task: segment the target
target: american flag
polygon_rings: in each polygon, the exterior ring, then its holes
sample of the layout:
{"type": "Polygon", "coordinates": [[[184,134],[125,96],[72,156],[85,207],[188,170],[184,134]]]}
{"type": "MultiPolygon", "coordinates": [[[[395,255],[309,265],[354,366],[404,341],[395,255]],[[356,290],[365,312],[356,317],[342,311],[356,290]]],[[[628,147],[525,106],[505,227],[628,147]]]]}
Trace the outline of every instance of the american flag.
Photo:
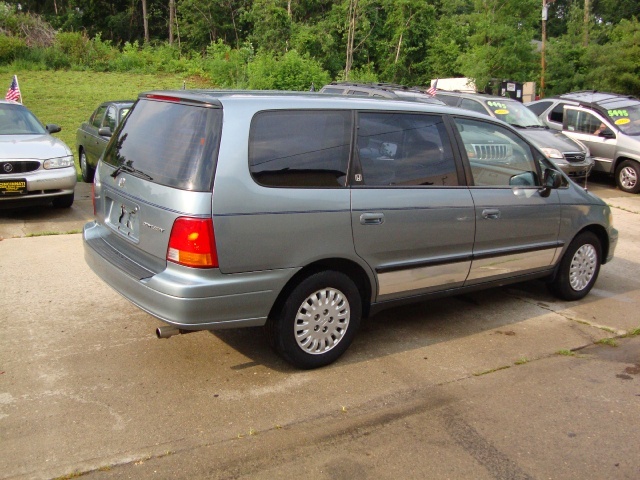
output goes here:
{"type": "Polygon", "coordinates": [[[17,77],[15,74],[5,97],[6,100],[10,100],[17,101],[21,98],[21,95],[18,83],[17,77]]]}
{"type": "Polygon", "coordinates": [[[438,79],[436,79],[434,83],[431,85],[429,89],[427,89],[426,93],[432,96],[434,96],[436,95],[438,79]]]}

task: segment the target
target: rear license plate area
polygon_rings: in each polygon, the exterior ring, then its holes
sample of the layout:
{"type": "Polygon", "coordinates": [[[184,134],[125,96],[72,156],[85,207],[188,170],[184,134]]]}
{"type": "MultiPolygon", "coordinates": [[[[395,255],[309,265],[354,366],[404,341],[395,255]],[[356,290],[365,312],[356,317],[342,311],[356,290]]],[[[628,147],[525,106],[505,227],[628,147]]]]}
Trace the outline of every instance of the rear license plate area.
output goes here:
{"type": "Polygon", "coordinates": [[[139,224],[140,226],[139,215],[140,209],[138,205],[130,201],[121,199],[112,198],[107,195],[106,200],[108,207],[108,211],[107,220],[111,227],[117,231],[122,235],[132,240],[137,242],[139,238],[139,224]]]}

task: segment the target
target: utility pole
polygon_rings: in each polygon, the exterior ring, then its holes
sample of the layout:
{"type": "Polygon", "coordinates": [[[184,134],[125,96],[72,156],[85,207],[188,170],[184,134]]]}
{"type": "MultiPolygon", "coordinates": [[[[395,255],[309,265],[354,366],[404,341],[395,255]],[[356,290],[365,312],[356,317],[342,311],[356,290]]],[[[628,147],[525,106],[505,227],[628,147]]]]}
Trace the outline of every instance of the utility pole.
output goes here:
{"type": "Polygon", "coordinates": [[[540,98],[544,98],[545,81],[546,65],[546,42],[547,38],[546,29],[546,24],[548,17],[548,5],[554,2],[556,0],[542,0],[542,31],[541,36],[542,40],[541,51],[541,66],[540,89],[540,98]]]}
{"type": "Polygon", "coordinates": [[[352,67],[353,61],[354,42],[355,38],[356,23],[358,4],[358,0],[350,0],[349,5],[349,14],[348,12],[349,19],[347,45],[346,56],[346,60],[344,80],[348,80],[350,71],[352,67]]]}
{"type": "Polygon", "coordinates": [[[589,41],[589,30],[590,4],[590,0],[585,0],[584,5],[584,35],[583,46],[587,48],[589,41]]]}
{"type": "Polygon", "coordinates": [[[143,21],[144,33],[144,38],[145,44],[149,44],[149,31],[148,26],[147,5],[147,0],[142,0],[143,21]]]}
{"type": "Polygon", "coordinates": [[[542,40],[541,51],[541,65],[540,88],[540,98],[544,98],[545,80],[546,61],[545,57],[546,45],[546,27],[547,15],[548,11],[547,0],[542,0],[542,31],[541,36],[542,40]]]}
{"type": "Polygon", "coordinates": [[[173,25],[175,21],[175,0],[170,0],[169,3],[169,44],[173,46],[174,40],[173,25]]]}

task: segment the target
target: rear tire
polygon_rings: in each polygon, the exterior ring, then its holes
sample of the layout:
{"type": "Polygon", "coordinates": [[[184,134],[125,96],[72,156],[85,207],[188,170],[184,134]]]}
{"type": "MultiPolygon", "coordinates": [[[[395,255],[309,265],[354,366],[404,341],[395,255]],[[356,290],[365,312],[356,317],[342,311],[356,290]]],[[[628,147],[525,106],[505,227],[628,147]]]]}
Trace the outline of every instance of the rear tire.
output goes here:
{"type": "Polygon", "coordinates": [[[293,289],[280,308],[267,323],[268,335],[276,351],[286,360],[298,368],[311,369],[327,365],[338,359],[349,347],[360,325],[362,310],[360,293],[353,281],[347,275],[334,271],[324,271],[309,276],[293,289]]]}
{"type": "Polygon", "coordinates": [[[58,208],[70,208],[72,205],[74,201],[74,193],[69,194],[61,196],[54,197],[52,200],[53,207],[58,208]]]}
{"type": "Polygon", "coordinates": [[[582,299],[590,292],[597,279],[601,263],[601,255],[602,249],[600,241],[596,235],[590,232],[583,232],[574,238],[567,249],[559,265],[557,275],[549,285],[551,292],[561,299],[570,301],[582,299]]]}
{"type": "Polygon", "coordinates": [[[625,160],[616,168],[616,184],[620,190],[630,193],[636,193],[640,192],[640,165],[638,162],[630,160],[625,160]]]}
{"type": "Polygon", "coordinates": [[[80,149],[79,160],[81,171],[82,178],[84,182],[88,183],[92,183],[95,175],[95,170],[87,163],[87,159],[84,149],[80,149]]]}

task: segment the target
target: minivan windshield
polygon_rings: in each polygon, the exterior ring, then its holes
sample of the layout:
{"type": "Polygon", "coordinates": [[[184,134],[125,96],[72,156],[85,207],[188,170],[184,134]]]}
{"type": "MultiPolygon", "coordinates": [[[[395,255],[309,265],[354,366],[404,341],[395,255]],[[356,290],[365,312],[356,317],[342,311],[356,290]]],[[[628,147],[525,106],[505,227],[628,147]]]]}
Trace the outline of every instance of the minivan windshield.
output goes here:
{"type": "Polygon", "coordinates": [[[628,135],[640,135],[640,103],[636,103],[614,108],[609,108],[607,111],[607,115],[611,120],[620,130],[622,132],[628,135]]]}
{"type": "Polygon", "coordinates": [[[125,122],[116,139],[110,142],[104,155],[103,162],[127,172],[166,186],[192,191],[211,191],[213,183],[213,178],[222,122],[222,110],[208,106],[190,105],[174,102],[141,99],[131,110],[125,118],[125,122]]]}
{"type": "Polygon", "coordinates": [[[545,128],[544,124],[539,119],[529,108],[516,101],[486,100],[485,103],[493,113],[495,117],[517,127],[528,128],[545,128]]]}

